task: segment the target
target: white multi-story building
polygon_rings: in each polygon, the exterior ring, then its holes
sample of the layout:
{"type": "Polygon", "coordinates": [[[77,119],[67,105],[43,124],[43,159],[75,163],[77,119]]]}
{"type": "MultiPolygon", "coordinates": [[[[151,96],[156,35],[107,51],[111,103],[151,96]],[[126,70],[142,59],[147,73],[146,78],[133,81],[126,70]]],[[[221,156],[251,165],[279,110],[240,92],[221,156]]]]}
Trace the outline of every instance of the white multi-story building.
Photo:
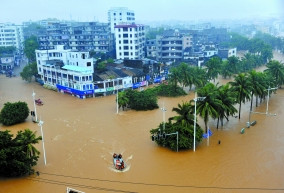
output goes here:
{"type": "Polygon", "coordinates": [[[24,42],[23,31],[22,26],[18,25],[10,24],[0,24],[0,47],[7,47],[12,46],[16,47],[17,51],[20,52],[23,50],[23,40],[24,42]]]}
{"type": "Polygon", "coordinates": [[[93,74],[94,70],[93,63],[93,59],[89,57],[89,52],[81,52],[68,50],[64,50],[64,45],[59,45],[54,47],[56,49],[48,50],[36,50],[36,54],[38,73],[43,81],[43,83],[57,88],[61,92],[67,93],[71,94],[80,98],[93,97],[94,95],[93,74]]]}
{"type": "Polygon", "coordinates": [[[145,45],[145,30],[144,25],[132,24],[125,24],[121,25],[116,25],[115,28],[115,32],[116,52],[116,58],[119,59],[133,59],[137,60],[142,59],[145,57],[144,49],[145,45]]]}
{"type": "Polygon", "coordinates": [[[129,8],[123,7],[118,7],[114,8],[111,8],[108,12],[108,21],[111,29],[111,33],[115,33],[115,29],[113,28],[117,25],[122,24],[130,24],[135,23],[135,16],[134,11],[127,9],[129,8]]]}

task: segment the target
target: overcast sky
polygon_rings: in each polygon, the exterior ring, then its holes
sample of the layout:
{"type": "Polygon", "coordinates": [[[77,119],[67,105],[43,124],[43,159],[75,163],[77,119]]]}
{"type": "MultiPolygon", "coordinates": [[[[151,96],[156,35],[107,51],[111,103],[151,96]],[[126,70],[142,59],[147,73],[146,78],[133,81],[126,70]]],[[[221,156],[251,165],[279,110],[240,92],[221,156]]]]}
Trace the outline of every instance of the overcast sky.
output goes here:
{"type": "Polygon", "coordinates": [[[1,0],[0,5],[0,23],[9,22],[19,24],[24,21],[35,21],[48,18],[57,18],[61,20],[94,21],[107,22],[107,11],[112,7],[127,7],[135,12],[137,21],[156,21],[179,20],[188,21],[197,20],[202,20],[231,19],[255,17],[258,18],[272,15],[284,18],[284,0],[1,0]]]}

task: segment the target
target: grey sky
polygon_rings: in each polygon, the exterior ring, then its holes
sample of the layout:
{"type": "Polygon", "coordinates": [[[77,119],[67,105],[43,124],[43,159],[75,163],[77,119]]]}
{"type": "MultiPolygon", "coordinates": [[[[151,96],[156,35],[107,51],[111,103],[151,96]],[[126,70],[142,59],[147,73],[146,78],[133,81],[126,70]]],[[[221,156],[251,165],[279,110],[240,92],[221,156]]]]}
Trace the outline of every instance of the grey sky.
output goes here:
{"type": "Polygon", "coordinates": [[[176,20],[190,20],[231,19],[241,19],[251,17],[259,18],[263,16],[270,16],[272,15],[284,18],[284,0],[2,0],[0,3],[0,23],[7,22],[15,23],[19,24],[23,21],[35,21],[48,18],[55,18],[69,20],[71,19],[79,21],[94,21],[107,22],[107,11],[112,7],[127,7],[135,12],[137,21],[153,21],[176,20]]]}

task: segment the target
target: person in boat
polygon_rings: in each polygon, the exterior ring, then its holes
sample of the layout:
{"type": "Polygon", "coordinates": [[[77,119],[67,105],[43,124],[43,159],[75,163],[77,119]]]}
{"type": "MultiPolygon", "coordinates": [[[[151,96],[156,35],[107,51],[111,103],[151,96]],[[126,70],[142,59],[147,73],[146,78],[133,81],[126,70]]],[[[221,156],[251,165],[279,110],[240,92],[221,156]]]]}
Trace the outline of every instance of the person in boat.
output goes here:
{"type": "Polygon", "coordinates": [[[117,154],[115,152],[113,155],[113,160],[115,167],[116,165],[116,161],[118,158],[117,154]]]}
{"type": "Polygon", "coordinates": [[[122,158],[122,155],[120,154],[119,153],[118,158],[120,165],[120,169],[124,169],[124,162],[122,158]]]}

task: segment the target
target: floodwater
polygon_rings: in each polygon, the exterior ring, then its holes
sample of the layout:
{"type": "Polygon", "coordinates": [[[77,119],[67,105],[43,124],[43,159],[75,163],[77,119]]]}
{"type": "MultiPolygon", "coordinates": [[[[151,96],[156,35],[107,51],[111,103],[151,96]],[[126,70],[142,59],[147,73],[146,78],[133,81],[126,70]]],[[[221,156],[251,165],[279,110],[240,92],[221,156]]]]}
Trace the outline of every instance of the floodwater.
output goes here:
{"type": "MultiPolygon", "coordinates": [[[[28,177],[8,179],[0,179],[0,193],[47,193],[51,192],[60,193],[66,192],[66,186],[88,193],[113,192],[145,192],[182,193],[186,192],[207,193],[235,193],[284,192],[284,131],[283,126],[284,90],[279,89],[269,100],[269,113],[276,113],[278,116],[268,116],[261,114],[252,114],[251,121],[256,120],[257,124],[247,129],[244,134],[240,134],[240,130],[245,127],[248,120],[250,101],[242,106],[241,120],[231,117],[229,122],[224,122],[223,128],[216,129],[216,121],[210,119],[209,124],[213,134],[209,142],[205,139],[197,147],[195,153],[191,150],[176,152],[157,146],[151,139],[149,131],[163,121],[163,114],[160,109],[139,112],[130,110],[116,112],[115,96],[84,99],[78,99],[69,95],[48,90],[35,83],[26,83],[18,77],[10,79],[0,74],[0,108],[6,102],[26,101],[31,111],[34,109],[32,97],[33,89],[36,94],[36,98],[40,98],[44,102],[44,106],[36,106],[38,118],[44,121],[43,126],[47,165],[44,164],[42,143],[35,145],[42,152],[35,170],[40,172],[40,176],[32,175],[28,177]],[[112,163],[112,156],[114,152],[123,154],[127,167],[123,172],[115,170],[112,163]],[[220,139],[221,144],[217,144],[220,139]]],[[[180,103],[192,99],[194,95],[191,90],[188,96],[175,98],[159,98],[159,106],[165,105],[166,111],[166,119],[175,115],[171,110],[180,103]]],[[[9,127],[1,126],[1,130],[10,129],[14,135],[19,130],[28,128],[40,134],[40,127],[28,117],[25,123],[9,127]]],[[[265,113],[267,101],[263,101],[258,107],[254,106],[253,111],[265,113]]],[[[204,127],[203,121],[199,118],[198,123],[204,127]]]]}

